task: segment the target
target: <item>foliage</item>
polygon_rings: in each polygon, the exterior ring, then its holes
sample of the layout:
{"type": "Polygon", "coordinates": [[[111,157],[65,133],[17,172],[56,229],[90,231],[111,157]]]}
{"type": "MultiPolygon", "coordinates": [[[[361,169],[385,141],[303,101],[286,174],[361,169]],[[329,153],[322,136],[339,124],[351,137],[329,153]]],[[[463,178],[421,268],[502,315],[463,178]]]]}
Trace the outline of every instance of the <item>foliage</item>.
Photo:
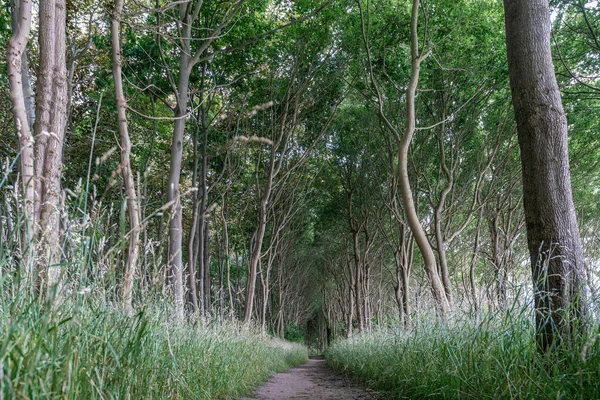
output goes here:
{"type": "Polygon", "coordinates": [[[291,325],[287,327],[286,326],[285,335],[285,339],[291,342],[302,343],[304,343],[305,339],[305,326],[291,325]]]}

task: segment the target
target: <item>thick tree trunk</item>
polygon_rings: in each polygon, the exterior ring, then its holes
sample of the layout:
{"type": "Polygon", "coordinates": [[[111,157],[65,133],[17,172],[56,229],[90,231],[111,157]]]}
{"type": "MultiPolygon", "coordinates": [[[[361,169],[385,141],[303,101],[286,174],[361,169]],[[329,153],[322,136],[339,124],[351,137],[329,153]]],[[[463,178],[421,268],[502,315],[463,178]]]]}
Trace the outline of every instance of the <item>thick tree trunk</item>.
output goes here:
{"type": "Polygon", "coordinates": [[[60,181],[64,138],[66,123],[66,5],[64,0],[54,0],[40,3],[40,27],[39,31],[40,61],[37,86],[35,135],[36,139],[34,155],[35,162],[34,167],[35,175],[36,201],[34,205],[35,220],[39,220],[39,252],[37,256],[36,289],[47,294],[52,285],[60,283],[62,269],[57,265],[60,253],[59,233],[61,188],[60,181]]]}
{"type": "Polygon", "coordinates": [[[553,67],[550,44],[550,12],[547,0],[504,0],[508,60],[513,102],[515,112],[521,155],[524,194],[523,198],[534,289],[538,342],[541,350],[547,350],[555,345],[569,344],[578,334],[583,333],[588,322],[583,255],[572,196],[567,145],[567,123],[553,67]]]}
{"type": "Polygon", "coordinates": [[[121,60],[120,30],[121,16],[123,5],[123,0],[115,0],[115,8],[111,17],[111,32],[113,67],[112,69],[117,103],[118,125],[121,138],[121,172],[124,180],[131,235],[129,239],[128,256],[126,262],[122,293],[122,301],[125,309],[128,313],[133,313],[133,285],[139,253],[139,213],[135,185],[130,160],[132,146],[128,131],[128,125],[126,115],[126,109],[127,105],[123,90],[121,60]]]}

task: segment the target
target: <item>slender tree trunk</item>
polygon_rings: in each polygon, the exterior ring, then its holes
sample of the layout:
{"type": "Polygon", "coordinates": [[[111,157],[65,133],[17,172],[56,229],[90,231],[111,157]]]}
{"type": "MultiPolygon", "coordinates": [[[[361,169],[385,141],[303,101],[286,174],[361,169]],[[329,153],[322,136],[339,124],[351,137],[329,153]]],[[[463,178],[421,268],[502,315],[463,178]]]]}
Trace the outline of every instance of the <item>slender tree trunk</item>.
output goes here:
{"type": "Polygon", "coordinates": [[[394,289],[395,299],[398,307],[400,324],[404,326],[405,322],[404,307],[404,302],[403,291],[404,287],[402,283],[401,272],[402,274],[402,268],[400,264],[401,262],[398,252],[395,252],[394,254],[396,265],[396,283],[394,289]]]}
{"type": "Polygon", "coordinates": [[[479,213],[474,241],[469,272],[470,284],[471,297],[473,302],[473,309],[474,313],[478,316],[480,311],[479,302],[477,294],[477,290],[475,274],[475,267],[476,267],[480,244],[481,224],[483,217],[483,207],[479,213]]]}
{"type": "Polygon", "coordinates": [[[267,311],[268,307],[269,289],[269,280],[271,268],[273,261],[272,259],[273,255],[272,254],[267,262],[266,270],[262,271],[260,275],[262,290],[262,294],[263,300],[260,311],[261,334],[266,335],[267,311]]]}
{"type": "MultiPolygon", "coordinates": [[[[34,93],[31,86],[31,82],[29,77],[28,58],[28,53],[26,47],[22,49],[21,62],[21,84],[25,109],[29,126],[30,127],[34,127],[35,117],[35,110],[34,93]]],[[[13,35],[20,29],[20,20],[22,16],[20,9],[21,5],[21,0],[13,0],[11,3],[11,18],[13,35]]],[[[25,7],[29,7],[29,10],[25,9],[24,12],[31,15],[31,6],[26,4],[25,7]]],[[[25,2],[30,4],[30,1],[25,2]]],[[[14,69],[17,66],[13,65],[14,69]]]]}
{"type": "MultiPolygon", "coordinates": [[[[199,310],[196,281],[197,279],[196,268],[198,246],[194,246],[197,242],[197,237],[199,214],[201,208],[198,196],[198,189],[193,194],[193,209],[192,220],[188,237],[188,276],[189,296],[193,314],[197,316],[199,314],[199,310]]],[[[193,158],[192,183],[192,187],[199,189],[197,184],[198,172],[198,136],[200,125],[198,120],[201,116],[202,110],[200,109],[197,116],[197,120],[194,131],[193,138],[193,158]]]]}
{"type": "Polygon", "coordinates": [[[262,196],[259,207],[259,215],[255,241],[249,262],[248,271],[248,278],[246,290],[246,298],[243,323],[248,325],[252,316],[257,273],[262,250],[262,245],[266,228],[267,220],[267,205],[270,195],[274,178],[276,150],[274,145],[272,145],[270,160],[269,176],[267,177],[267,181],[263,190],[262,196]]]}
{"type": "Polygon", "coordinates": [[[220,241],[217,235],[218,260],[219,272],[219,288],[218,292],[219,306],[219,312],[220,320],[222,321],[224,317],[224,277],[225,273],[224,256],[225,250],[224,252],[223,243],[225,241],[220,241]]]}
{"type": "Polygon", "coordinates": [[[199,311],[199,306],[196,283],[197,277],[196,269],[197,253],[198,253],[196,244],[198,243],[196,231],[197,232],[199,223],[198,219],[199,205],[197,198],[195,198],[192,220],[190,227],[190,231],[188,239],[188,276],[190,292],[190,299],[194,315],[198,315],[199,311]]]}
{"type": "Polygon", "coordinates": [[[232,291],[231,275],[230,254],[229,244],[228,221],[228,207],[227,196],[223,196],[222,201],[222,206],[221,210],[222,214],[223,228],[224,243],[223,244],[224,250],[227,290],[228,294],[229,306],[229,312],[232,313],[235,311],[234,304],[234,299],[232,291]]]}
{"type": "Polygon", "coordinates": [[[353,334],[354,304],[354,289],[356,280],[354,275],[352,271],[351,263],[348,255],[347,254],[346,266],[350,278],[348,286],[348,308],[346,316],[346,337],[350,338],[353,334]]]}
{"type": "Polygon", "coordinates": [[[434,218],[435,236],[438,254],[439,270],[447,300],[450,307],[452,306],[452,293],[446,251],[446,244],[442,230],[442,212],[444,208],[447,194],[452,190],[452,184],[450,181],[444,188],[440,196],[440,199],[434,210],[434,218]]]}
{"type": "Polygon", "coordinates": [[[445,318],[450,308],[445,292],[443,283],[440,279],[434,254],[418,217],[417,210],[413,196],[408,173],[408,154],[416,126],[416,115],[415,102],[419,79],[421,62],[427,57],[429,53],[419,54],[419,48],[418,25],[420,0],[413,0],[410,25],[411,73],[410,81],[406,91],[406,125],[402,135],[387,117],[384,108],[384,97],[379,88],[375,79],[364,15],[360,2],[358,2],[361,15],[362,35],[367,55],[371,85],[377,95],[378,111],[380,117],[386,127],[399,143],[398,156],[397,179],[408,224],[424,259],[424,267],[429,280],[432,293],[440,315],[445,318]]]}
{"type": "Polygon", "coordinates": [[[122,294],[122,302],[128,313],[133,313],[133,285],[139,252],[139,213],[135,185],[130,160],[132,146],[128,131],[128,125],[126,115],[126,109],[127,105],[123,90],[121,62],[120,29],[123,0],[115,0],[115,7],[111,16],[112,56],[113,65],[112,69],[117,103],[118,125],[121,138],[121,172],[124,180],[131,235],[129,239],[128,257],[126,263],[122,294]]]}
{"type": "Polygon", "coordinates": [[[551,22],[548,0],[504,0],[508,62],[511,87],[521,154],[524,193],[523,198],[527,231],[527,239],[531,262],[535,301],[538,344],[541,350],[547,350],[556,345],[567,345],[584,332],[590,322],[586,299],[583,252],[577,224],[571,188],[568,153],[567,131],[568,127],[553,67],[550,43],[551,22]]]}
{"type": "Polygon", "coordinates": [[[25,94],[23,90],[23,76],[22,61],[29,38],[32,16],[31,1],[25,1],[18,7],[14,7],[12,11],[17,15],[16,22],[13,26],[12,36],[8,44],[7,63],[10,93],[10,97],[13,105],[13,112],[17,137],[19,142],[21,182],[24,201],[24,222],[22,230],[21,247],[22,254],[20,275],[27,288],[31,288],[34,279],[32,267],[33,259],[33,245],[35,228],[34,209],[35,196],[34,185],[34,163],[33,138],[28,118],[25,94]]]}
{"type": "MultiPolygon", "coordinates": [[[[236,290],[235,312],[238,317],[242,315],[242,301],[240,297],[241,279],[241,268],[239,254],[236,250],[235,254],[236,272],[235,280],[236,282],[235,286],[236,290]]],[[[245,254],[245,241],[244,243],[244,250],[241,255],[245,254]]]]}
{"type": "MultiPolygon", "coordinates": [[[[367,331],[370,331],[372,327],[372,307],[370,289],[370,264],[368,260],[368,243],[366,243],[365,251],[364,249],[363,254],[363,261],[364,271],[362,292],[363,294],[363,306],[364,310],[363,314],[364,326],[367,331]]],[[[368,242],[368,239],[365,241],[368,242]]]]}
{"type": "Polygon", "coordinates": [[[488,222],[491,245],[491,255],[490,260],[493,267],[493,279],[496,295],[497,308],[500,312],[506,310],[506,288],[503,279],[503,272],[506,268],[505,263],[501,254],[500,243],[500,230],[498,225],[499,223],[499,212],[496,208],[494,215],[489,218],[488,222]]]}
{"type": "Polygon", "coordinates": [[[197,290],[199,303],[200,314],[204,317],[207,311],[207,306],[205,292],[205,256],[204,258],[205,250],[205,231],[204,226],[206,226],[204,212],[202,211],[203,205],[200,201],[198,208],[200,216],[197,222],[197,229],[198,233],[196,251],[193,256],[197,259],[198,286],[197,290]]]}
{"type": "Polygon", "coordinates": [[[353,246],[354,256],[355,272],[354,293],[355,297],[354,301],[359,332],[363,332],[365,327],[364,324],[364,319],[362,297],[361,295],[362,293],[363,269],[361,261],[359,244],[358,237],[359,233],[355,231],[352,232],[353,238],[353,246]]]}
{"type": "Polygon", "coordinates": [[[408,223],[416,243],[422,253],[425,269],[429,279],[433,296],[441,316],[445,317],[450,309],[443,285],[437,272],[437,267],[434,255],[419,219],[412,194],[408,172],[408,154],[413,135],[415,131],[416,121],[415,99],[419,80],[420,66],[426,55],[420,55],[418,47],[418,17],[420,0],[413,0],[411,22],[411,49],[412,65],[410,82],[406,92],[407,121],[400,145],[398,158],[399,162],[399,184],[408,223]]]}
{"type": "Polygon", "coordinates": [[[284,305],[285,307],[284,300],[285,302],[284,292],[283,265],[278,265],[277,277],[278,285],[278,292],[279,308],[277,316],[277,335],[280,339],[284,339],[285,334],[284,313],[284,305]]]}
{"type": "Polygon", "coordinates": [[[211,290],[212,285],[211,280],[211,271],[210,267],[211,263],[211,258],[209,250],[208,252],[210,237],[210,232],[209,228],[210,220],[209,218],[205,218],[204,225],[204,233],[203,238],[204,242],[203,249],[204,249],[203,260],[204,270],[203,268],[204,276],[203,282],[204,286],[203,290],[205,298],[204,300],[205,312],[211,312],[212,301],[211,290]]]}
{"type": "Polygon", "coordinates": [[[169,225],[169,258],[168,263],[171,269],[176,318],[182,322],[184,315],[184,288],[182,262],[182,210],[179,185],[182,165],[183,141],[189,93],[189,81],[191,70],[190,45],[192,17],[188,10],[188,3],[180,4],[180,15],[183,25],[181,43],[182,47],[179,62],[179,75],[177,87],[177,106],[175,112],[175,118],[174,129],[171,147],[171,156],[168,185],[168,201],[173,204],[169,225]]]}

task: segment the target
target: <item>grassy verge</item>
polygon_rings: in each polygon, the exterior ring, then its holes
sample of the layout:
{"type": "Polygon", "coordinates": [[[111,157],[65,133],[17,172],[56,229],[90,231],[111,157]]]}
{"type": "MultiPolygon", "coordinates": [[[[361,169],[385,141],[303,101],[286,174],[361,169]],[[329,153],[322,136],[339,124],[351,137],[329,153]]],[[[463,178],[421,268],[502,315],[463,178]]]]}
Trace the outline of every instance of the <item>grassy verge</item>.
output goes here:
{"type": "Polygon", "coordinates": [[[543,356],[538,354],[531,324],[524,316],[500,320],[490,319],[477,326],[470,322],[455,323],[448,326],[437,324],[422,326],[409,334],[386,331],[368,334],[337,342],[326,351],[329,366],[359,379],[374,389],[386,392],[392,398],[490,399],[585,399],[600,398],[600,348],[595,336],[576,350],[557,356],[543,356]]]}
{"type": "Polygon", "coordinates": [[[269,377],[270,372],[282,370],[307,360],[307,350],[302,346],[262,337],[232,324],[177,325],[173,323],[168,311],[147,310],[130,317],[105,307],[96,308],[88,304],[81,306],[63,304],[56,310],[41,312],[32,303],[0,314],[0,358],[3,368],[0,372],[0,385],[4,398],[59,399],[214,399],[234,398],[246,394],[269,377]]]}

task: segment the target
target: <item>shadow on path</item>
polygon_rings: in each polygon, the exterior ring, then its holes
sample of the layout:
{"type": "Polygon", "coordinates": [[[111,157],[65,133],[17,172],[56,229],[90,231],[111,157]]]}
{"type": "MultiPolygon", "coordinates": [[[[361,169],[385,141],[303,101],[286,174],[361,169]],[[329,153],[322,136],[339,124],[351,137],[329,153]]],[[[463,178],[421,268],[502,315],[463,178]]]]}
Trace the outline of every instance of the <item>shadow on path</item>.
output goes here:
{"type": "Polygon", "coordinates": [[[322,400],[344,399],[365,400],[377,399],[376,394],[362,388],[350,380],[326,367],[324,357],[311,357],[308,362],[301,366],[293,368],[281,373],[276,373],[269,382],[258,390],[253,398],[242,398],[241,400],[270,400],[299,399],[322,400]]]}

